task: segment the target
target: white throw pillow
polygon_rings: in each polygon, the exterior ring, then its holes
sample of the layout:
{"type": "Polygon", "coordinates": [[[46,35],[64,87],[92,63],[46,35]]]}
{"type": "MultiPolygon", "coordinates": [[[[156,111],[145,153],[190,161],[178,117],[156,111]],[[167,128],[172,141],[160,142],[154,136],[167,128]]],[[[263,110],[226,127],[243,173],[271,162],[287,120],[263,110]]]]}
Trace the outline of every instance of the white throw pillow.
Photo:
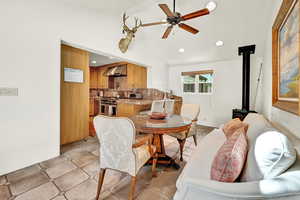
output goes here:
{"type": "Polygon", "coordinates": [[[296,158],[296,151],[293,145],[286,136],[282,134],[277,131],[269,131],[260,135],[257,139],[255,145],[255,158],[260,171],[263,175],[263,179],[269,179],[278,176],[284,172],[295,162],[296,158]]]}

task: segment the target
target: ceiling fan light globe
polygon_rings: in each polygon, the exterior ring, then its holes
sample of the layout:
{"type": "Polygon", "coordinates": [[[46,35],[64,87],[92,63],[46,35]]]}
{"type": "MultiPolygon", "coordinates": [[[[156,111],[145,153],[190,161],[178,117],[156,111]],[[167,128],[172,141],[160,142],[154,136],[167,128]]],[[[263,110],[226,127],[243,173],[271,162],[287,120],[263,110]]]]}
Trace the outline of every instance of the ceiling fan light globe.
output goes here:
{"type": "Polygon", "coordinates": [[[211,12],[215,10],[217,6],[216,2],[212,1],[211,1],[207,3],[206,8],[211,12]]]}
{"type": "Polygon", "coordinates": [[[184,48],[180,48],[178,51],[181,53],[184,53],[185,51],[185,49],[184,48]]]}
{"type": "Polygon", "coordinates": [[[223,46],[224,44],[224,42],[220,40],[216,42],[216,46],[219,47],[223,46]]]}

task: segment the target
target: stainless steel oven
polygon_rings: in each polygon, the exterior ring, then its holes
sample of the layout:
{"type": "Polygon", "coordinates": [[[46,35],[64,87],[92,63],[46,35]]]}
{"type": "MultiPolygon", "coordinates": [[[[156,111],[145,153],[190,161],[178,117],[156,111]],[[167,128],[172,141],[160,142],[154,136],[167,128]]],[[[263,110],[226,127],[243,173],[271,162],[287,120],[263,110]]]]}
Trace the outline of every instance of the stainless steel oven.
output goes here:
{"type": "Polygon", "coordinates": [[[117,102],[116,98],[102,98],[100,101],[100,106],[99,110],[100,114],[108,116],[116,116],[117,110],[117,102]]]}

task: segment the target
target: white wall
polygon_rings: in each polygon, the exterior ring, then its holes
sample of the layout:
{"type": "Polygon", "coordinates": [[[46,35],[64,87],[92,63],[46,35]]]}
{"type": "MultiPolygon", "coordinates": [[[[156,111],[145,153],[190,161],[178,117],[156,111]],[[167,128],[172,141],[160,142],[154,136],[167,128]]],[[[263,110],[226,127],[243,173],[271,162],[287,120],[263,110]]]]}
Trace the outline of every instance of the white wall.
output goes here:
{"type": "MultiPolygon", "coordinates": [[[[232,118],[232,108],[241,108],[242,100],[242,57],[238,58],[240,59],[207,63],[183,64],[169,67],[169,89],[174,91],[175,95],[182,96],[185,103],[189,103],[200,104],[201,109],[198,123],[216,126],[218,126],[232,118]],[[212,95],[202,94],[186,94],[182,92],[181,72],[205,70],[208,69],[214,69],[213,82],[213,91],[212,95]]],[[[251,57],[251,80],[251,99],[254,99],[254,94],[256,87],[256,82],[258,71],[261,61],[255,57],[251,57]]]]}
{"type": "Polygon", "coordinates": [[[273,14],[270,18],[268,26],[269,26],[269,29],[266,41],[266,45],[264,58],[263,73],[263,87],[261,93],[262,98],[261,99],[261,104],[263,108],[263,113],[268,119],[272,121],[280,124],[287,129],[299,137],[300,137],[300,117],[281,110],[276,108],[272,106],[272,26],[274,22],[280,7],[282,0],[274,2],[274,9],[273,14]]]}
{"type": "Polygon", "coordinates": [[[60,44],[62,40],[111,55],[130,60],[151,67],[149,70],[148,87],[166,89],[167,72],[166,67],[161,61],[160,55],[152,49],[147,48],[142,44],[138,44],[138,36],[126,55],[121,54],[117,47],[117,43],[121,37],[121,16],[110,16],[103,13],[65,5],[59,0],[5,0],[1,1],[0,10],[1,15],[0,22],[0,53],[1,57],[0,76],[0,87],[14,87],[19,88],[19,97],[0,97],[0,131],[1,135],[0,146],[0,175],[4,174],[59,155],[60,133],[60,44]]]}

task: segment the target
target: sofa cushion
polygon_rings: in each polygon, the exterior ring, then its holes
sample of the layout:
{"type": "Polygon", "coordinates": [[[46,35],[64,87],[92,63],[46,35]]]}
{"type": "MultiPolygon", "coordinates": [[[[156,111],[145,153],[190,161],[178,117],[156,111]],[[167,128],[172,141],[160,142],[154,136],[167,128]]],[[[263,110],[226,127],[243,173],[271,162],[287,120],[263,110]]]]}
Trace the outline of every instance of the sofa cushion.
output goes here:
{"type": "Polygon", "coordinates": [[[237,130],[242,127],[244,127],[246,132],[247,132],[248,126],[247,124],[242,122],[239,118],[236,118],[231,120],[225,124],[224,125],[222,128],[223,131],[227,139],[231,137],[234,133],[237,130]]]}
{"type": "Polygon", "coordinates": [[[194,178],[198,180],[210,180],[210,176],[211,166],[214,158],[216,154],[219,149],[224,143],[226,140],[226,138],[221,129],[214,129],[213,131],[206,136],[201,140],[199,142],[184,168],[177,181],[177,184],[180,188],[180,185],[184,183],[182,181],[187,179],[194,178]]]}
{"type": "Polygon", "coordinates": [[[257,138],[255,146],[255,158],[259,168],[263,175],[264,179],[274,178],[274,177],[278,176],[284,172],[295,162],[296,158],[296,152],[292,144],[286,136],[282,134],[277,131],[269,131],[262,134],[257,138]]]}
{"type": "Polygon", "coordinates": [[[264,132],[271,130],[274,130],[271,125],[262,115],[253,113],[249,113],[243,122],[248,124],[249,126],[247,133],[248,147],[248,151],[247,160],[244,167],[240,180],[242,182],[256,181],[261,180],[263,179],[263,175],[258,166],[256,162],[254,153],[255,143],[257,137],[264,132]]]}
{"type": "Polygon", "coordinates": [[[242,127],[237,130],[234,133],[222,146],[218,151],[216,155],[212,164],[211,171],[211,179],[222,182],[234,182],[239,176],[243,168],[246,159],[247,153],[247,144],[246,133],[244,127],[242,127]]]}

